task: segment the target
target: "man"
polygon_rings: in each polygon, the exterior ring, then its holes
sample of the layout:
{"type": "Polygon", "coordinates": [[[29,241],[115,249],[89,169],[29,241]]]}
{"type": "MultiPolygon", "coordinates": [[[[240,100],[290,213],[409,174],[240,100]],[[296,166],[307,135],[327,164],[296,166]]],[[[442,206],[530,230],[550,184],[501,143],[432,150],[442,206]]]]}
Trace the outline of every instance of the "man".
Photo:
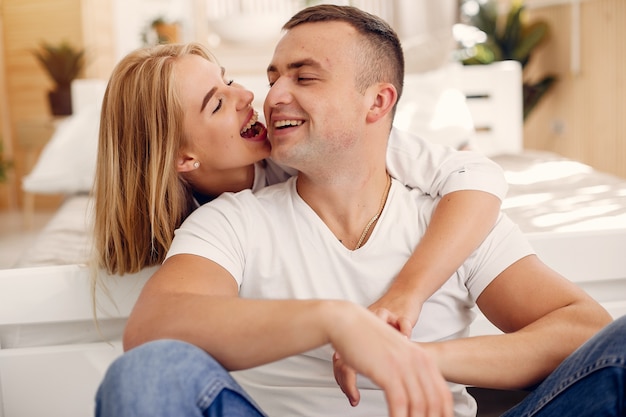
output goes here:
{"type": "MultiPolygon", "coordinates": [[[[194,212],[177,233],[165,263],[147,283],[128,322],[124,340],[127,353],[111,367],[98,394],[97,415],[194,415],[346,416],[474,416],[477,408],[462,384],[501,388],[523,388],[539,383],[576,349],[611,320],[607,313],[586,294],[540,262],[515,225],[502,215],[487,239],[447,283],[425,303],[410,341],[394,328],[393,315],[377,317],[364,308],[382,294],[411,253],[424,231],[438,200],[406,188],[390,178],[385,169],[385,148],[403,78],[402,52],[396,35],[385,23],[354,8],[323,5],[301,11],[288,22],[267,71],[271,87],[264,106],[275,160],[298,170],[298,177],[254,194],[247,192],[224,196],[194,212]],[[507,334],[466,338],[474,305],[507,334]]],[[[614,388],[601,385],[607,393],[614,388]]]]}

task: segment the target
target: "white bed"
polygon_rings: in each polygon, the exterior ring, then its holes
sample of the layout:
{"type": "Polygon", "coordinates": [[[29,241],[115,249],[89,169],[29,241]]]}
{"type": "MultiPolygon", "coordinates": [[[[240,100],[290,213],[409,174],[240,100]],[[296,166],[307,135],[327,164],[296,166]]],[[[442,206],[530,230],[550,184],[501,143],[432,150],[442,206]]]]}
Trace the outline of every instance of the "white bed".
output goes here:
{"type": "MultiPolygon", "coordinates": [[[[626,260],[623,255],[626,244],[626,179],[598,171],[587,165],[552,153],[523,149],[523,130],[521,86],[521,68],[517,62],[511,61],[484,66],[464,66],[457,85],[464,93],[477,130],[474,139],[477,146],[503,167],[509,186],[509,191],[503,205],[503,211],[519,225],[542,260],[554,269],[584,289],[605,307],[614,318],[626,315],[626,260]]],[[[480,315],[471,329],[474,334],[499,332],[480,315]]]]}
{"type": "MultiPolygon", "coordinates": [[[[398,114],[398,125],[454,146],[475,145],[502,165],[510,183],[509,195],[504,203],[504,210],[518,223],[545,262],[582,287],[606,307],[614,317],[626,314],[626,261],[623,254],[626,247],[626,180],[598,172],[583,164],[552,154],[522,150],[521,71],[516,63],[506,62],[489,66],[471,67],[454,66],[434,73],[407,76],[404,96],[398,114]],[[437,117],[443,113],[455,115],[448,118],[437,117]]],[[[106,367],[121,351],[119,341],[122,327],[139,289],[153,270],[148,269],[134,276],[105,277],[115,305],[103,294],[98,295],[100,328],[108,343],[101,338],[92,322],[92,309],[89,288],[90,270],[80,263],[88,256],[90,197],[84,188],[69,183],[66,188],[71,194],[42,233],[39,240],[23,255],[15,269],[0,271],[0,417],[22,417],[43,414],[68,417],[92,415],[94,392],[106,367]]],[[[36,178],[45,171],[41,160],[24,185],[29,191],[42,192],[48,188],[40,188],[50,177],[36,178]]],[[[237,80],[262,94],[265,82],[261,77],[241,78],[237,80]]],[[[474,334],[498,331],[480,317],[472,328],[474,334]]],[[[91,93],[101,91],[102,82],[86,83],[91,93]]],[[[60,166],[55,172],[67,170],[77,179],[76,167],[60,166]]],[[[41,157],[62,151],[62,147],[44,150],[41,157]]],[[[85,151],[85,157],[95,159],[94,149],[85,151]]]]}

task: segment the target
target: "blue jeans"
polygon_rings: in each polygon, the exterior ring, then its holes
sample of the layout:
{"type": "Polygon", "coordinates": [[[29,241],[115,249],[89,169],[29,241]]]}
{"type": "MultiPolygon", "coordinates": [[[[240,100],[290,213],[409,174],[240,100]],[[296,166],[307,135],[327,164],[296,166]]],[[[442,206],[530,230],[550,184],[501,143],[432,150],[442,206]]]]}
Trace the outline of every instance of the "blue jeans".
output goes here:
{"type": "MultiPolygon", "coordinates": [[[[158,416],[255,417],[264,415],[240,386],[236,383],[225,369],[204,351],[192,345],[179,341],[163,340],[145,344],[126,353],[111,365],[98,391],[96,399],[96,417],[158,416]]],[[[557,369],[517,406],[505,413],[503,417],[552,417],[583,416],[598,417],[608,416],[626,417],[626,315],[609,325],[568,357],[557,369]]]]}
{"type": "Polygon", "coordinates": [[[626,417],[626,316],[623,316],[607,326],[573,353],[535,389],[520,403],[505,413],[502,417],[581,417],[585,416],[596,417],[626,417]]]}
{"type": "Polygon", "coordinates": [[[155,417],[166,416],[189,417],[193,416],[216,417],[222,416],[235,417],[265,417],[253,401],[222,366],[204,351],[188,343],[172,340],[160,340],[142,345],[125,353],[110,366],[97,392],[95,416],[104,417],[155,417]]]}

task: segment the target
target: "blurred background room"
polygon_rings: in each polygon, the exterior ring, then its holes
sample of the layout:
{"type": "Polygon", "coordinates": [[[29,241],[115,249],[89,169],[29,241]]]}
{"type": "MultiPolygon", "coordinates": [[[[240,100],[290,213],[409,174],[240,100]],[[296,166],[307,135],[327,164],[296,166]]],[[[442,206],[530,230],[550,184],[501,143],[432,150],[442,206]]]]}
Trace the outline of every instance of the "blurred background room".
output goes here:
{"type": "MultiPolygon", "coordinates": [[[[93,407],[93,394],[107,366],[121,351],[121,331],[141,285],[152,272],[148,267],[131,276],[106,276],[107,296],[94,305],[90,296],[92,272],[85,264],[91,247],[92,189],[97,148],[100,103],[111,71],[119,60],[134,48],[158,43],[200,41],[210,46],[231,78],[255,92],[254,108],[261,110],[267,83],[265,72],[283,23],[298,10],[321,1],[289,0],[0,0],[0,417],[27,417],[43,414],[72,417],[88,415],[93,407]],[[108,330],[112,345],[93,330],[93,312],[99,310],[99,330],[108,330]]],[[[481,151],[502,167],[510,187],[502,209],[518,224],[541,259],[558,272],[582,287],[615,317],[626,314],[626,47],[626,0],[345,0],[332,3],[353,5],[383,17],[395,27],[404,46],[407,74],[394,122],[397,127],[457,149],[481,151]]],[[[479,399],[479,417],[497,415],[527,393],[505,392],[479,399]]],[[[478,313],[469,334],[486,334],[499,331],[478,313]]]]}
{"type": "MultiPolygon", "coordinates": [[[[34,167],[42,150],[60,122],[69,115],[54,115],[47,94],[57,86],[36,55],[45,47],[65,47],[69,53],[79,54],[80,65],[75,76],[78,80],[107,79],[115,63],[130,50],[149,43],[197,40],[208,43],[233,78],[263,75],[283,23],[298,9],[318,2],[296,0],[0,0],[0,238],[10,233],[14,249],[24,242],[17,237],[41,227],[66,197],[53,186],[48,192],[25,192],[22,181],[34,167]]],[[[421,1],[407,0],[354,0],[334,2],[340,4],[351,4],[380,15],[393,24],[402,38],[405,47],[408,72],[427,73],[452,61],[463,59],[461,42],[473,36],[467,30],[467,14],[488,3],[496,4],[500,21],[514,7],[523,6],[522,22],[543,22],[546,30],[523,69],[524,85],[536,85],[542,88],[541,81],[549,79],[541,96],[523,122],[523,148],[554,152],[620,177],[626,177],[625,117],[626,109],[626,44],[626,2],[622,0],[497,0],[488,1],[460,0],[421,1]]],[[[84,158],[79,147],[66,157],[69,165],[84,158]]],[[[9,257],[11,249],[0,246],[3,256],[9,257]]]]}

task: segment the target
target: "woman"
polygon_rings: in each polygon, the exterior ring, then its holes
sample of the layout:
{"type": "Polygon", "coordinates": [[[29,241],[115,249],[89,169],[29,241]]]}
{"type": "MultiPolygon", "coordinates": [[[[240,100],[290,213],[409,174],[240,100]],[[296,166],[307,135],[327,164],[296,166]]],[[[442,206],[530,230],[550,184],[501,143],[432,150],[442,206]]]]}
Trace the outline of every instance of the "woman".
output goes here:
{"type": "MultiPolygon", "coordinates": [[[[285,180],[292,174],[268,159],[271,149],[266,137],[266,130],[252,106],[253,94],[237,84],[224,78],[224,70],[205,47],[196,42],[182,45],[161,45],[132,52],[116,66],[107,87],[102,108],[95,188],[95,246],[97,266],[115,274],[134,273],[147,266],[162,263],[175,230],[198,205],[228,191],[253,190],[285,180]]],[[[390,137],[387,159],[389,172],[408,186],[443,196],[427,232],[411,258],[387,293],[370,308],[375,311],[384,308],[398,315],[397,327],[407,334],[417,320],[422,304],[459,266],[484,238],[495,222],[507,187],[501,169],[487,158],[474,153],[453,151],[394,130],[390,137]]]]}

